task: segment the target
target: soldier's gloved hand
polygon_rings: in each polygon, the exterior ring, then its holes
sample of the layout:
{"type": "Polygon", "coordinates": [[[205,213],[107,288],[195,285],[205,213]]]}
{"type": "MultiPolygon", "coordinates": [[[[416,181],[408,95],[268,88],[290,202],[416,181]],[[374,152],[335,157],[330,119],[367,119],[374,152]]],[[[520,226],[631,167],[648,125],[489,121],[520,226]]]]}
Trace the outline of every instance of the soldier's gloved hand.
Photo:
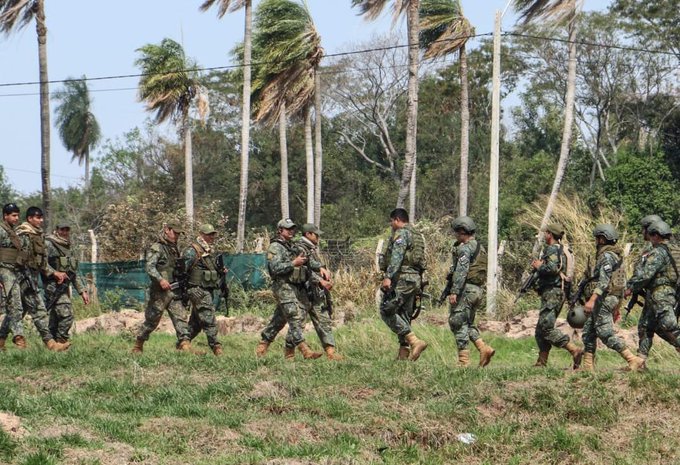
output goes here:
{"type": "Polygon", "coordinates": [[[307,258],[303,255],[301,254],[295,258],[292,262],[293,266],[301,266],[305,264],[307,260],[307,258]]]}
{"type": "Polygon", "coordinates": [[[165,279],[161,279],[159,282],[159,284],[162,290],[166,290],[166,291],[171,289],[171,284],[165,279]]]}

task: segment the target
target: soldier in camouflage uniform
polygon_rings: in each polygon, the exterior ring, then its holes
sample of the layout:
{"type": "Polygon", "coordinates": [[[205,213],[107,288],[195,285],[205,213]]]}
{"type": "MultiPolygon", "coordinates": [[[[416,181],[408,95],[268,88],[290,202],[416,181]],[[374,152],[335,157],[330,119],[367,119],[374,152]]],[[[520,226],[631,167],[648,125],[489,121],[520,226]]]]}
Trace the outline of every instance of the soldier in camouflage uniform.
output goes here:
{"type": "Polygon", "coordinates": [[[415,309],[415,298],[421,288],[422,274],[424,270],[424,242],[420,233],[415,232],[409,222],[408,212],[400,207],[390,212],[390,224],[393,232],[388,243],[382,262],[381,267],[384,274],[381,286],[384,296],[380,309],[380,314],[383,321],[398,337],[399,345],[398,360],[407,360],[416,361],[429,344],[418,338],[412,330],[411,325],[415,309]]]}
{"type": "Polygon", "coordinates": [[[321,353],[313,352],[305,342],[303,334],[303,326],[306,310],[310,305],[305,287],[309,270],[320,273],[321,265],[311,257],[307,257],[297,249],[292,241],[296,231],[296,224],[289,218],[280,220],[277,224],[277,237],[272,240],[267,252],[267,263],[268,271],[272,281],[272,290],[277,303],[274,315],[265,329],[261,332],[261,340],[256,349],[256,354],[262,357],[286,321],[289,327],[284,350],[284,357],[288,360],[294,360],[296,346],[305,359],[315,359],[321,357],[321,353]]]}
{"type": "Polygon", "coordinates": [[[535,330],[535,337],[539,350],[539,356],[534,366],[543,367],[547,365],[550,350],[552,346],[566,349],[573,356],[573,369],[580,367],[583,351],[570,341],[568,336],[555,328],[556,319],[560,312],[565,298],[562,279],[563,272],[566,267],[566,258],[563,251],[563,246],[560,242],[565,232],[561,225],[555,223],[548,225],[544,233],[544,238],[546,245],[540,258],[532,261],[532,266],[537,274],[535,289],[541,298],[541,306],[538,320],[535,330]]]}
{"type": "Polygon", "coordinates": [[[453,263],[450,271],[452,283],[449,299],[450,306],[449,315],[449,326],[455,337],[458,351],[458,363],[460,367],[469,367],[469,358],[468,341],[472,341],[480,354],[479,367],[488,366],[496,351],[483,341],[477,328],[474,324],[476,312],[483,300],[483,288],[486,278],[486,253],[480,243],[475,239],[476,225],[470,217],[462,216],[455,219],[451,225],[456,237],[452,253],[453,263]]]}
{"type": "Polygon", "coordinates": [[[212,247],[217,235],[215,228],[210,224],[202,224],[199,229],[199,235],[194,243],[183,251],[182,257],[186,260],[188,276],[188,296],[192,308],[190,322],[190,336],[192,340],[203,330],[206,335],[210,347],[215,356],[220,356],[223,352],[222,346],[217,337],[217,328],[213,293],[219,286],[219,276],[227,270],[218,270],[217,255],[212,247]]]}
{"type": "Polygon", "coordinates": [[[648,237],[652,245],[651,251],[645,256],[632,277],[627,283],[625,295],[629,296],[634,292],[645,292],[645,310],[647,314],[647,330],[652,333],[643,356],[647,356],[652,344],[653,333],[655,333],[675,347],[676,351],[680,352],[680,330],[674,310],[676,303],[675,287],[677,280],[677,265],[668,248],[668,241],[672,234],[669,225],[662,221],[656,221],[648,226],[647,231],[648,237]]]}
{"type": "Polygon", "coordinates": [[[26,349],[26,342],[23,332],[21,294],[20,283],[21,277],[19,273],[18,264],[23,262],[23,248],[20,240],[16,233],[15,228],[19,221],[19,208],[13,203],[8,203],[3,206],[3,220],[0,224],[0,285],[2,304],[5,314],[0,330],[0,350],[5,350],[6,339],[11,331],[13,335],[13,341],[19,349],[26,349]]]}
{"type": "Polygon", "coordinates": [[[595,267],[587,274],[593,278],[586,294],[590,296],[584,306],[584,310],[588,316],[583,329],[582,339],[584,343],[583,370],[594,371],[594,360],[598,338],[608,347],[619,353],[626,361],[630,370],[636,371],[644,368],[644,360],[636,356],[627,348],[622,340],[615,335],[614,326],[614,315],[620,304],[620,297],[613,288],[612,275],[621,265],[622,250],[617,246],[618,234],[612,225],[602,224],[595,227],[593,231],[597,247],[595,267]]]}
{"type": "MultiPolygon", "coordinates": [[[[651,302],[648,302],[646,298],[638,321],[638,334],[639,338],[638,353],[639,357],[646,359],[652,346],[654,334],[654,330],[649,328],[651,315],[650,312],[651,302]]],[[[647,256],[651,253],[653,249],[648,232],[648,228],[652,223],[663,220],[657,215],[647,215],[641,219],[641,223],[643,238],[645,242],[640,256],[634,267],[634,275],[640,275],[647,256]]]]}
{"type": "Polygon", "coordinates": [[[16,231],[22,243],[25,253],[25,260],[23,266],[23,278],[20,282],[23,312],[29,314],[41,338],[48,349],[54,351],[62,351],[67,349],[69,345],[56,342],[49,328],[49,314],[38,288],[38,281],[41,274],[47,279],[53,279],[60,285],[67,277],[66,273],[54,270],[47,261],[47,253],[42,225],[44,220],[42,210],[37,207],[29,207],[26,212],[26,221],[17,227],[16,231]]]}
{"type": "Polygon", "coordinates": [[[142,353],[144,343],[148,340],[150,335],[158,326],[163,314],[167,310],[176,332],[177,340],[177,349],[181,351],[191,351],[189,324],[189,313],[182,301],[183,297],[179,291],[173,292],[171,282],[175,280],[175,276],[178,260],[180,256],[177,243],[180,235],[185,231],[177,224],[167,224],[163,229],[157,241],[146,252],[146,271],[150,279],[149,298],[145,312],[145,320],[137,336],[132,353],[142,353]]]}
{"type": "Polygon", "coordinates": [[[46,236],[47,258],[49,265],[56,270],[67,273],[68,279],[61,284],[57,284],[56,279],[48,277],[44,279],[45,286],[46,306],[50,314],[49,326],[51,334],[58,343],[69,344],[69,334],[74,320],[71,299],[71,284],[82,298],[85,305],[89,305],[90,299],[83,282],[78,276],[78,260],[72,255],[70,236],[70,226],[65,222],[57,224],[53,233],[46,236]]]}

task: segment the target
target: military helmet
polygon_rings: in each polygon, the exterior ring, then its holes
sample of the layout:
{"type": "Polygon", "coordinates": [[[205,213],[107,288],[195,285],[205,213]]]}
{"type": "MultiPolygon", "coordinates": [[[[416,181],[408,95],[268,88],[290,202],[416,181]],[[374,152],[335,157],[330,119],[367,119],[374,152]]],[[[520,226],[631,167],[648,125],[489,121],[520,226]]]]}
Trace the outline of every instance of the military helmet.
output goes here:
{"type": "Polygon", "coordinates": [[[640,222],[641,222],[641,226],[644,228],[648,228],[651,224],[658,221],[662,221],[661,217],[655,214],[651,214],[653,215],[648,215],[642,218],[640,222]]]}
{"type": "Polygon", "coordinates": [[[468,216],[460,216],[453,220],[452,224],[452,228],[454,231],[458,230],[462,230],[469,234],[475,233],[476,229],[476,225],[474,221],[468,216]]]}
{"type": "Polygon", "coordinates": [[[569,309],[567,316],[567,321],[569,325],[573,328],[578,329],[582,329],[584,326],[588,316],[585,312],[584,307],[580,305],[576,305],[569,309]]]}
{"type": "Polygon", "coordinates": [[[664,237],[672,235],[672,231],[670,227],[666,222],[660,220],[648,225],[647,230],[648,234],[656,234],[660,236],[664,237]]]}
{"type": "Polygon", "coordinates": [[[614,227],[610,224],[598,224],[593,230],[593,237],[603,236],[607,241],[618,241],[619,236],[614,227]]]}
{"type": "Polygon", "coordinates": [[[564,228],[558,223],[552,223],[548,225],[547,224],[546,231],[551,233],[555,239],[561,239],[564,234],[564,228]]]}

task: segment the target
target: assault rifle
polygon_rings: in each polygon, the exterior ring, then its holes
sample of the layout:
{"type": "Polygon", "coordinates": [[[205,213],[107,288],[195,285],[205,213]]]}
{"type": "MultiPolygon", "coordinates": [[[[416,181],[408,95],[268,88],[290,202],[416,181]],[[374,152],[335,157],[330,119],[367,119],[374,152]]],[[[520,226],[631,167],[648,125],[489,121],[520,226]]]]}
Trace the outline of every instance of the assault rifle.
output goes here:
{"type": "Polygon", "coordinates": [[[412,317],[412,321],[416,319],[424,309],[423,305],[423,301],[425,297],[430,297],[423,290],[429,285],[429,281],[422,270],[420,274],[421,280],[421,284],[416,293],[414,300],[414,305],[412,317]]]}
{"type": "Polygon", "coordinates": [[[54,306],[58,303],[59,299],[69,291],[70,284],[75,282],[77,278],[76,274],[72,271],[66,271],[67,277],[62,283],[58,284],[52,294],[51,299],[47,302],[46,307],[46,311],[50,312],[54,306]]]}
{"type": "Polygon", "coordinates": [[[28,287],[28,290],[38,295],[39,290],[37,285],[32,276],[30,271],[27,267],[23,267],[19,267],[19,273],[21,277],[22,281],[26,283],[28,287]]]}
{"type": "Polygon", "coordinates": [[[171,289],[179,299],[181,299],[183,305],[187,305],[189,299],[187,289],[188,291],[188,273],[186,259],[184,258],[176,258],[175,265],[173,272],[173,281],[171,284],[171,289]]]}
{"type": "Polygon", "coordinates": [[[624,316],[624,322],[628,320],[629,315],[631,311],[634,307],[636,305],[640,305],[640,306],[644,305],[640,302],[639,298],[641,294],[642,293],[633,293],[630,298],[625,308],[626,312],[624,316]]]}
{"type": "Polygon", "coordinates": [[[216,261],[217,271],[219,278],[219,282],[220,298],[224,301],[225,305],[226,312],[226,316],[229,316],[229,302],[230,290],[226,281],[227,276],[226,267],[224,263],[224,254],[219,254],[216,261]]]}
{"type": "Polygon", "coordinates": [[[333,313],[333,305],[331,293],[328,289],[323,288],[325,302],[324,303],[325,308],[330,318],[331,317],[332,319],[333,313]]]}
{"type": "Polygon", "coordinates": [[[539,271],[535,270],[525,278],[517,294],[513,303],[516,304],[522,296],[532,289],[533,289],[534,285],[538,278],[538,272],[539,271]]]}

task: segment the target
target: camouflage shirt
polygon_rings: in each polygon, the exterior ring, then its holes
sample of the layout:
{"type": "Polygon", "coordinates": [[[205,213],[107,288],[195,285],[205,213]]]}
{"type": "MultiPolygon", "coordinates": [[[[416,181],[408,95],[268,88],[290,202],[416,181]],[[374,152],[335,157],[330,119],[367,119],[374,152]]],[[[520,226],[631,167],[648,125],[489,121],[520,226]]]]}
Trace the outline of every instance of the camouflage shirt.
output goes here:
{"type": "Polygon", "coordinates": [[[452,274],[452,285],[450,294],[460,295],[464,288],[472,260],[476,250],[477,250],[477,240],[473,238],[465,243],[455,243],[452,254],[452,260],[453,262],[450,271],[452,274]]]}
{"type": "Polygon", "coordinates": [[[72,283],[78,294],[82,294],[86,289],[81,277],[77,275],[78,264],[73,256],[70,244],[53,236],[47,236],[46,239],[47,253],[48,263],[53,264],[53,268],[59,269],[58,261],[63,257],[67,258],[73,265],[73,269],[68,269],[69,272],[73,272],[76,278],[72,283]],[[62,244],[57,243],[62,241],[62,244]]]}
{"type": "Polygon", "coordinates": [[[304,253],[309,259],[308,263],[311,270],[309,280],[311,284],[319,284],[321,280],[321,276],[319,272],[320,268],[325,268],[325,266],[322,262],[320,255],[318,251],[318,246],[309,241],[306,237],[302,236],[295,244],[296,248],[304,253]]]}
{"type": "Polygon", "coordinates": [[[633,275],[629,280],[626,286],[634,292],[638,293],[644,290],[653,290],[663,285],[671,286],[675,286],[675,271],[671,263],[671,258],[666,248],[659,245],[653,247],[649,254],[643,256],[633,275]]]}
{"type": "Polygon", "coordinates": [[[413,245],[413,233],[408,224],[393,233],[389,240],[385,255],[385,259],[387,267],[384,276],[384,278],[394,281],[397,276],[400,272],[418,272],[409,268],[402,267],[407,252],[413,245]]]}
{"type": "Polygon", "coordinates": [[[561,280],[560,273],[562,265],[562,259],[561,245],[556,243],[545,247],[541,256],[540,259],[544,263],[536,269],[538,277],[536,287],[539,289],[544,289],[562,286],[561,285],[561,280]]]}
{"type": "Polygon", "coordinates": [[[26,253],[26,265],[34,274],[39,272],[48,277],[53,275],[55,270],[49,265],[47,259],[45,239],[42,228],[37,228],[27,222],[23,222],[16,230],[18,235],[21,240],[23,249],[26,253]]]}
{"type": "MultiPolygon", "coordinates": [[[[15,228],[4,220],[2,220],[2,225],[0,228],[0,248],[7,249],[13,249],[21,251],[21,241],[16,235],[15,228]]],[[[10,268],[14,268],[17,260],[13,257],[11,263],[9,261],[5,262],[3,261],[2,265],[10,268]]],[[[9,257],[6,259],[9,260],[9,257]]]]}
{"type": "Polygon", "coordinates": [[[151,279],[152,283],[157,284],[163,279],[168,281],[172,281],[176,260],[180,256],[177,244],[168,241],[162,233],[160,239],[148,249],[146,256],[146,272],[151,279]]]}
{"type": "Polygon", "coordinates": [[[594,278],[592,286],[591,285],[592,290],[591,294],[596,294],[600,296],[604,295],[608,289],[614,272],[620,264],[620,260],[617,247],[609,245],[605,245],[599,247],[596,256],[596,262],[591,274],[594,278]]]}

